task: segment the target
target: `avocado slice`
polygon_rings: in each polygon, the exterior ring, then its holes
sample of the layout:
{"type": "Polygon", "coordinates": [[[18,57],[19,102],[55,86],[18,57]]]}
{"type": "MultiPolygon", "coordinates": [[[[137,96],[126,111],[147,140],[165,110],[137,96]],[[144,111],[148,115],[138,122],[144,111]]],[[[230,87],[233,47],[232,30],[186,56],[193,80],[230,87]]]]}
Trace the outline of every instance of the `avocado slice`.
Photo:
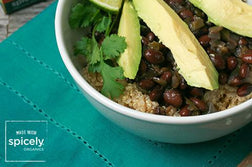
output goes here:
{"type": "Polygon", "coordinates": [[[210,90],[217,89],[219,85],[218,82],[218,73],[212,63],[210,59],[205,51],[199,43],[188,27],[172,9],[162,0],[133,0],[133,3],[138,14],[143,20],[150,28],[159,38],[162,43],[170,49],[173,55],[179,69],[179,73],[184,77],[188,84],[192,86],[205,88],[210,90]]]}
{"type": "Polygon", "coordinates": [[[136,76],[139,66],[141,60],[142,48],[141,43],[140,28],[140,24],[137,13],[136,12],[131,2],[127,0],[126,0],[123,7],[122,14],[120,20],[118,32],[118,35],[125,37],[127,45],[127,47],[123,54],[122,53],[118,61],[118,64],[123,68],[124,72],[124,76],[130,79],[134,79],[136,76]]]}
{"type": "Polygon", "coordinates": [[[238,34],[249,37],[252,37],[252,6],[249,5],[245,3],[240,0],[189,0],[192,4],[204,11],[208,16],[209,20],[210,21],[217,25],[222,26],[238,34]]]}

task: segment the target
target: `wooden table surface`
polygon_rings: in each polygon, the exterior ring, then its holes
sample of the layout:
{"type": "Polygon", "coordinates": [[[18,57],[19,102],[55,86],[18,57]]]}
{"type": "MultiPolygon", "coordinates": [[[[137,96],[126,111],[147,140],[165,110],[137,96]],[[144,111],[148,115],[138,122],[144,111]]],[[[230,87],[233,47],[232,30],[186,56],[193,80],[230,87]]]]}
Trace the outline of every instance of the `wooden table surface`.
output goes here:
{"type": "Polygon", "coordinates": [[[38,14],[50,4],[55,0],[46,0],[48,1],[38,3],[28,7],[20,10],[14,13],[9,15],[5,15],[4,13],[0,11],[0,42],[6,38],[14,32],[28,21],[38,14]]]}

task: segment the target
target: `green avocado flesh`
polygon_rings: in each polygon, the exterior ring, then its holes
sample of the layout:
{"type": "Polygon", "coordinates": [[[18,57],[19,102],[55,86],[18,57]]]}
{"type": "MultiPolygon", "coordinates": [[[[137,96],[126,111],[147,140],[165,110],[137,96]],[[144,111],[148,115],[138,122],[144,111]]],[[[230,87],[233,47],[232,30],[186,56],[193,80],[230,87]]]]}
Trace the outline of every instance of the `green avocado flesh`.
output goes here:
{"type": "Polygon", "coordinates": [[[139,21],[138,16],[132,4],[132,3],[127,0],[124,3],[123,9],[119,25],[118,34],[119,35],[125,37],[127,45],[127,47],[123,54],[119,57],[118,64],[123,68],[124,72],[124,76],[130,79],[134,79],[136,76],[139,66],[141,60],[142,50],[141,42],[140,29],[140,25],[139,21]]]}
{"type": "Polygon", "coordinates": [[[208,16],[209,20],[210,21],[217,25],[222,26],[238,34],[249,37],[252,37],[252,6],[249,5],[245,3],[240,0],[189,0],[192,4],[204,11],[208,16]]]}
{"type": "Polygon", "coordinates": [[[218,79],[218,73],[212,63],[210,59],[205,51],[199,43],[188,27],[172,9],[162,0],[133,0],[133,3],[137,11],[138,15],[159,38],[162,43],[171,50],[171,51],[179,69],[179,73],[183,76],[189,85],[197,87],[200,87],[211,90],[219,88],[218,79]]]}

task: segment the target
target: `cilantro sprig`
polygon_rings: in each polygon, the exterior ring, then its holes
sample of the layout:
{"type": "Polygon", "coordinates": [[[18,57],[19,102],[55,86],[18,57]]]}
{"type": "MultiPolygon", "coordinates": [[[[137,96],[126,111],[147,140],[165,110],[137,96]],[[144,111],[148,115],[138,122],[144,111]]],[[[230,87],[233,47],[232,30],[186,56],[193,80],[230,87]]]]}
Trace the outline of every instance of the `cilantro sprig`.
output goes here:
{"type": "Polygon", "coordinates": [[[79,41],[75,44],[74,51],[76,56],[80,54],[85,56],[88,63],[89,71],[92,72],[97,72],[101,74],[103,79],[103,87],[101,93],[108,97],[112,99],[121,95],[125,87],[118,81],[124,79],[123,69],[117,65],[116,61],[122,53],[123,53],[127,46],[126,42],[124,37],[121,37],[115,34],[110,35],[110,32],[116,21],[111,14],[103,11],[93,4],[86,1],[83,2],[78,4],[73,7],[71,12],[70,17],[69,23],[72,28],[86,28],[90,27],[90,36],[85,36],[79,41]],[[95,37],[95,32],[104,33],[105,37],[101,45],[99,45],[95,37]]]}
{"type": "Polygon", "coordinates": [[[77,4],[72,8],[70,17],[69,22],[71,28],[84,28],[90,26],[92,26],[96,21],[98,16],[99,17],[100,11],[101,10],[92,4],[86,1],[77,4]]]}

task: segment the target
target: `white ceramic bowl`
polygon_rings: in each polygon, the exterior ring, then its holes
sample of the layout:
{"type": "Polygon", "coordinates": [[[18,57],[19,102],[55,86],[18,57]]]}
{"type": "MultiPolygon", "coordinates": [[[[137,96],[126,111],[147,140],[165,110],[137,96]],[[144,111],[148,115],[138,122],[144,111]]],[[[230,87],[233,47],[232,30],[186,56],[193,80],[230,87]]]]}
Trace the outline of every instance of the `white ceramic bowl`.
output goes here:
{"type": "Polygon", "coordinates": [[[85,96],[95,107],[102,114],[107,118],[119,126],[137,135],[153,140],[171,143],[192,143],[206,141],[220,137],[230,133],[242,127],[252,121],[252,99],[242,104],[227,110],[211,114],[198,116],[186,117],[178,117],[162,116],[144,113],[125,107],[114,102],[102,95],[87,83],[78,71],[76,67],[77,65],[72,62],[71,57],[73,54],[72,47],[75,41],[81,37],[80,33],[74,30],[71,30],[68,23],[69,13],[72,6],[77,0],[59,0],[56,13],[55,28],[58,47],[64,62],[68,70],[85,96]]]}

